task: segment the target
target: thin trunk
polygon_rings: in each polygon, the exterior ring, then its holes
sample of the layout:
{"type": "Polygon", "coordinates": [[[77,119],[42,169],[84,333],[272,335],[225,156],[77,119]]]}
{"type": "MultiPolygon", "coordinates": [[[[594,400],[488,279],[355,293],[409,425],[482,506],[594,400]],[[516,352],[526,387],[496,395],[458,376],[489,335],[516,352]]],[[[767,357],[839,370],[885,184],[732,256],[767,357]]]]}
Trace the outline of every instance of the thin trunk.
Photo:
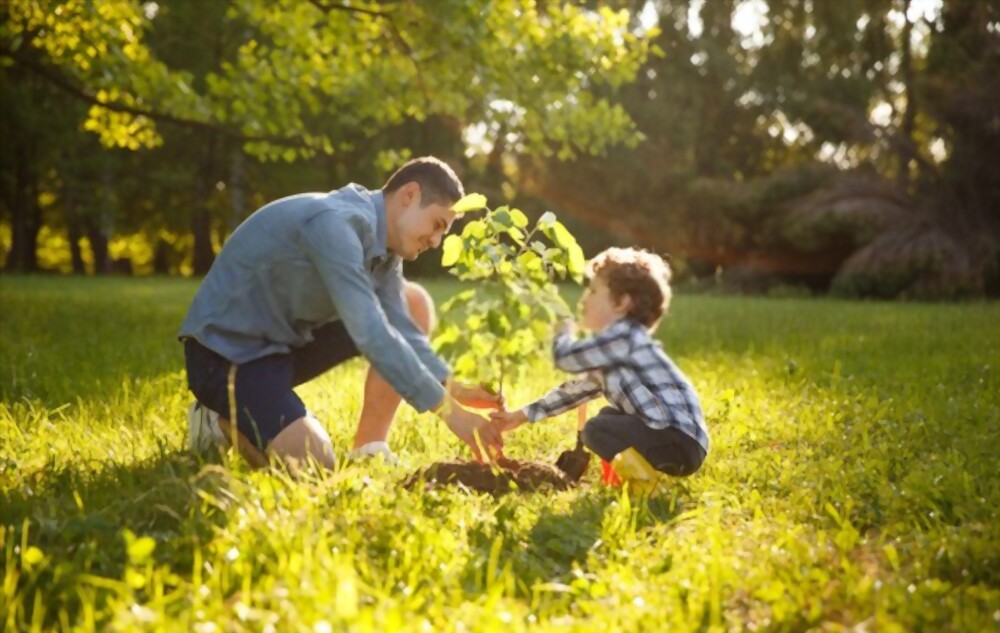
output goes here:
{"type": "Polygon", "coordinates": [[[40,210],[37,203],[37,180],[32,169],[32,158],[29,148],[20,143],[15,149],[16,163],[13,186],[12,231],[12,247],[6,263],[6,270],[18,272],[34,272],[38,270],[37,255],[37,236],[41,227],[40,210]]]}
{"type": "Polygon", "coordinates": [[[90,246],[94,261],[94,275],[107,275],[110,271],[110,263],[108,255],[108,239],[99,226],[94,220],[89,218],[86,222],[86,236],[90,246]]]}
{"type": "Polygon", "coordinates": [[[109,253],[109,243],[114,229],[115,195],[115,175],[111,165],[106,158],[101,165],[101,196],[97,199],[100,207],[96,221],[92,218],[87,218],[87,237],[90,244],[94,259],[94,275],[107,275],[113,272],[113,265],[109,253]]]}
{"type": "Polygon", "coordinates": [[[64,206],[67,216],[68,236],[70,244],[72,271],[74,275],[86,275],[85,266],[80,245],[80,241],[83,235],[81,226],[80,213],[72,186],[66,186],[64,196],[64,206]]]}
{"type": "Polygon", "coordinates": [[[80,242],[83,236],[79,206],[77,176],[74,169],[78,157],[68,154],[61,154],[59,167],[62,185],[61,194],[63,211],[65,215],[71,256],[72,274],[77,275],[86,275],[80,242]]]}
{"type": "Polygon", "coordinates": [[[898,149],[899,165],[897,179],[897,185],[903,193],[909,194],[912,180],[911,171],[916,156],[914,136],[915,122],[917,111],[915,81],[913,65],[911,36],[913,23],[906,17],[910,4],[910,0],[904,0],[902,11],[905,20],[902,38],[902,52],[901,67],[905,93],[905,108],[899,134],[902,138],[898,149]]]}
{"type": "Polygon", "coordinates": [[[162,237],[158,237],[154,249],[153,266],[154,274],[161,275],[169,275],[171,271],[172,259],[172,247],[162,237]]]}
{"type": "Polygon", "coordinates": [[[208,205],[214,183],[216,143],[216,138],[214,134],[210,134],[206,143],[206,150],[197,182],[195,209],[192,220],[192,231],[194,235],[194,257],[193,261],[194,275],[206,275],[214,260],[215,255],[211,244],[211,220],[208,205]]]}
{"type": "Polygon", "coordinates": [[[232,211],[228,228],[230,233],[241,223],[245,216],[245,157],[242,148],[238,146],[232,150],[230,165],[229,189],[232,211]]]}

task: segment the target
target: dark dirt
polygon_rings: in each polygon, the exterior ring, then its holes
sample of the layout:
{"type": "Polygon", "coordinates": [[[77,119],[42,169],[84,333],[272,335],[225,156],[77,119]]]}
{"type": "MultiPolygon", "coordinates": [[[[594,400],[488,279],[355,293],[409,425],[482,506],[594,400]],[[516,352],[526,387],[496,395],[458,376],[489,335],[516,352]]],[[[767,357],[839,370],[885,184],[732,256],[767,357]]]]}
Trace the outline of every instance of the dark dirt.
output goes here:
{"type": "Polygon", "coordinates": [[[434,487],[448,485],[460,485],[472,490],[494,494],[503,494],[514,490],[525,491],[532,491],[545,488],[556,490],[565,490],[574,486],[579,477],[572,479],[559,469],[547,463],[528,461],[519,461],[502,458],[493,464],[462,461],[439,462],[412,474],[404,481],[403,486],[409,489],[423,482],[426,487],[434,487]]]}

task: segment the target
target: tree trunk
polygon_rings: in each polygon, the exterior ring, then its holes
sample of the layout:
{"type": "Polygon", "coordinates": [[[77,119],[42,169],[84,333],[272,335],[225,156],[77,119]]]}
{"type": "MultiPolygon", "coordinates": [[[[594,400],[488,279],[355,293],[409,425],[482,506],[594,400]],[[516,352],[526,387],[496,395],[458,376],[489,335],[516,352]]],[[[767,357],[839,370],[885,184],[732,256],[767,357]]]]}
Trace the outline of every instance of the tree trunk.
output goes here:
{"type": "Polygon", "coordinates": [[[201,276],[207,274],[214,260],[215,255],[211,244],[211,218],[209,212],[208,204],[214,184],[216,141],[215,134],[210,134],[207,140],[205,153],[197,181],[199,183],[197,188],[194,213],[192,219],[192,230],[194,237],[193,271],[195,275],[201,276]]]}
{"type": "Polygon", "coordinates": [[[94,259],[94,275],[107,275],[113,273],[113,263],[109,255],[109,242],[114,230],[115,196],[115,175],[111,164],[106,159],[101,165],[102,194],[96,204],[100,204],[98,219],[88,218],[86,224],[86,231],[94,259]]]}
{"type": "Polygon", "coordinates": [[[74,275],[82,275],[86,274],[85,267],[80,246],[80,241],[83,236],[81,227],[81,223],[75,198],[73,197],[68,186],[64,204],[67,213],[68,229],[68,236],[70,244],[72,271],[74,275]]]}
{"type": "Polygon", "coordinates": [[[230,164],[230,172],[228,185],[232,210],[230,218],[229,227],[230,234],[242,222],[245,216],[245,158],[242,147],[238,146],[233,149],[230,164]]]}
{"type": "Polygon", "coordinates": [[[110,261],[108,255],[108,238],[97,224],[92,219],[88,219],[86,223],[86,235],[93,255],[94,263],[94,275],[107,275],[110,271],[110,261]]]}
{"type": "Polygon", "coordinates": [[[37,237],[41,227],[40,210],[37,201],[37,179],[32,170],[32,159],[29,149],[21,143],[15,148],[16,162],[13,187],[12,226],[12,247],[6,263],[6,270],[14,272],[34,272],[38,270],[37,253],[37,237]]]}
{"type": "Polygon", "coordinates": [[[62,200],[62,208],[65,215],[71,256],[72,271],[73,275],[86,275],[86,270],[79,241],[84,237],[79,208],[77,176],[73,168],[77,156],[70,156],[63,154],[60,161],[60,167],[62,186],[61,196],[62,200]]]}
{"type": "Polygon", "coordinates": [[[901,137],[898,153],[899,161],[897,179],[897,185],[904,194],[909,194],[912,180],[911,171],[914,161],[916,144],[914,140],[915,119],[917,114],[916,95],[916,90],[912,57],[912,45],[911,41],[912,23],[906,15],[910,5],[910,0],[904,0],[902,11],[905,21],[902,36],[902,44],[901,67],[905,93],[905,108],[900,129],[898,133],[901,137]]]}

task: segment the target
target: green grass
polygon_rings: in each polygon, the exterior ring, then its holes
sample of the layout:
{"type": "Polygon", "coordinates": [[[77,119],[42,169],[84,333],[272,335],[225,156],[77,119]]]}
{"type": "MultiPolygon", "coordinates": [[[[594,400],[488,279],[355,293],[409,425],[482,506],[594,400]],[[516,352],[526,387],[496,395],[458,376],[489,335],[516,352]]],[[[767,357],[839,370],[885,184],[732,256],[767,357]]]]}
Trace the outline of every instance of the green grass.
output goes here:
{"type": "MultiPolygon", "coordinates": [[[[403,491],[397,484],[412,469],[459,454],[459,445],[439,421],[404,408],[390,438],[408,466],[398,471],[376,464],[350,465],[328,474],[294,480],[278,472],[249,472],[239,460],[205,464],[183,453],[185,393],[181,348],[173,336],[197,285],[191,281],[1,277],[0,282],[0,562],[3,566],[0,620],[6,629],[364,631],[832,631],[985,631],[1000,628],[1000,304],[925,305],[679,296],[661,331],[667,349],[700,391],[714,441],[705,469],[653,499],[636,499],[598,485],[593,465],[583,488],[563,493],[512,494],[497,500],[456,491],[403,491]]],[[[344,452],[358,417],[363,365],[352,361],[299,391],[344,452]]],[[[573,443],[573,419],[567,417],[511,434],[508,452],[514,457],[550,460],[573,443]]],[[[508,394],[517,406],[559,378],[544,364],[508,394]]],[[[455,287],[431,284],[439,301],[455,287]]]]}

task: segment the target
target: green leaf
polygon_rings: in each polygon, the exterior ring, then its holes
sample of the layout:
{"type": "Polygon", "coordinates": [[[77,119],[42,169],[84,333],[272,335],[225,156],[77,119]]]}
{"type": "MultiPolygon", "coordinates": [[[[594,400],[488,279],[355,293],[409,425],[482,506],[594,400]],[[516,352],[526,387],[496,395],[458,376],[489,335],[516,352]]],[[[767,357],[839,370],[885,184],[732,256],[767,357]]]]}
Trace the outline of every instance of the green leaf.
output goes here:
{"type": "Polygon", "coordinates": [[[562,248],[567,249],[576,244],[576,240],[572,235],[560,221],[554,221],[551,226],[552,238],[556,245],[562,248]]]}
{"type": "Polygon", "coordinates": [[[546,211],[542,215],[537,222],[537,226],[541,228],[545,228],[551,225],[556,222],[556,217],[554,213],[550,211],[546,211]]]}
{"type": "Polygon", "coordinates": [[[501,336],[509,332],[510,328],[509,320],[498,310],[490,310],[487,315],[487,325],[492,333],[501,336]]]}
{"type": "Polygon", "coordinates": [[[462,237],[469,237],[480,238],[484,237],[486,226],[484,220],[475,220],[468,223],[462,231],[462,237]]]}
{"type": "Polygon", "coordinates": [[[35,566],[44,560],[44,553],[38,548],[34,546],[29,546],[24,552],[22,556],[23,564],[27,567],[35,566]]]}
{"type": "Polygon", "coordinates": [[[460,337],[460,330],[454,325],[452,324],[447,327],[439,330],[434,340],[434,344],[438,346],[448,345],[457,342],[460,337]]]}
{"type": "Polygon", "coordinates": [[[155,549],[156,543],[152,538],[145,536],[140,538],[128,539],[127,552],[129,560],[133,564],[141,564],[146,561],[155,549]]]}
{"type": "Polygon", "coordinates": [[[578,277],[584,273],[586,264],[584,255],[582,249],[578,244],[574,243],[568,247],[568,269],[571,274],[578,277]]]}
{"type": "Polygon", "coordinates": [[[536,270],[541,268],[541,259],[537,253],[533,251],[527,251],[518,256],[517,260],[518,264],[529,271],[536,270]]]}
{"type": "Polygon", "coordinates": [[[450,235],[445,238],[442,250],[442,266],[449,267],[456,263],[462,251],[462,238],[456,235],[450,235]]]}
{"type": "Polygon", "coordinates": [[[463,213],[471,211],[477,211],[486,208],[487,204],[487,199],[484,195],[477,193],[469,193],[455,203],[452,210],[456,213],[463,213]]]}
{"type": "Polygon", "coordinates": [[[506,230],[512,228],[514,225],[513,218],[507,209],[501,209],[491,215],[491,219],[494,225],[501,230],[506,230]]]}
{"type": "Polygon", "coordinates": [[[517,227],[523,228],[527,227],[529,222],[527,217],[521,210],[514,208],[509,210],[513,223],[517,227]]]}

